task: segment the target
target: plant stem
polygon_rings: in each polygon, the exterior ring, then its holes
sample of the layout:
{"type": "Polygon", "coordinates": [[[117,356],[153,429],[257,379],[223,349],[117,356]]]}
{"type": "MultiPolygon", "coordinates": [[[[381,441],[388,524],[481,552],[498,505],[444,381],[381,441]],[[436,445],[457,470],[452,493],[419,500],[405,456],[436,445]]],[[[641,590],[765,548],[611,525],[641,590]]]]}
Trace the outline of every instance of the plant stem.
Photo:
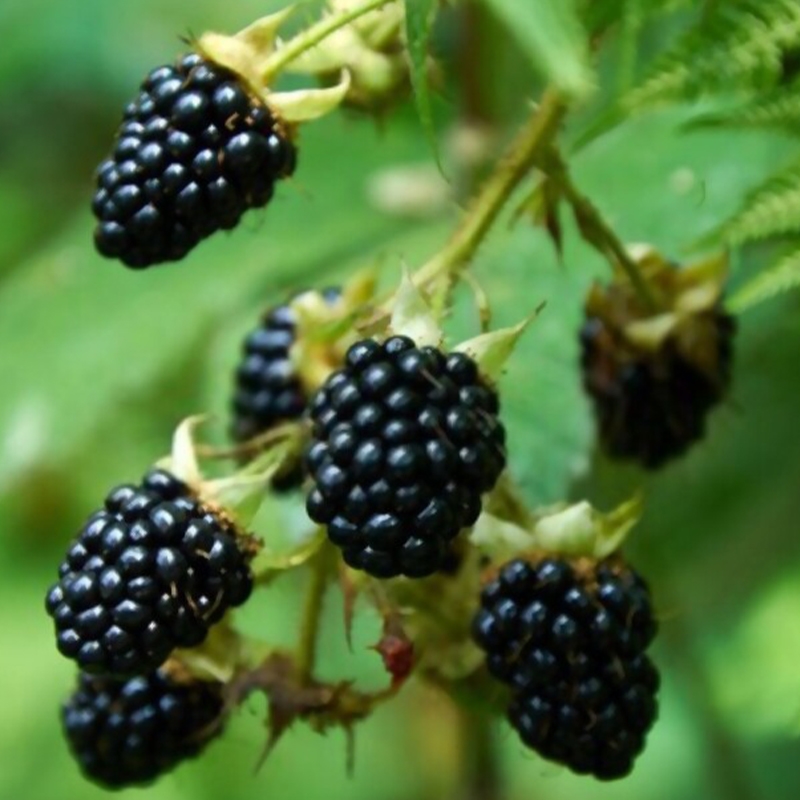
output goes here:
{"type": "Polygon", "coordinates": [[[461,77],[461,116],[464,121],[471,124],[486,125],[490,122],[490,111],[487,103],[485,59],[484,34],[486,27],[486,13],[483,5],[476,0],[465,0],[459,9],[460,13],[459,27],[460,41],[458,52],[459,70],[461,77]]]}
{"type": "Polygon", "coordinates": [[[494,739],[491,719],[487,714],[468,708],[459,707],[458,721],[461,743],[462,773],[458,796],[459,800],[499,800],[503,796],[501,774],[498,763],[496,743],[494,739]]]}
{"type": "Polygon", "coordinates": [[[582,237],[606,257],[614,267],[621,268],[626,275],[648,310],[657,311],[661,306],[637,265],[630,255],[622,242],[594,204],[577,188],[561,155],[555,148],[551,148],[542,166],[547,175],[556,182],[571,206],[582,237]]]}
{"type": "Polygon", "coordinates": [[[557,92],[548,89],[543,96],[540,104],[508,149],[497,168],[474,199],[460,225],[446,246],[418,270],[414,276],[416,285],[423,285],[442,275],[455,276],[458,270],[470,261],[512,194],[553,139],[566,112],[566,105],[557,92]]]}
{"type": "Polygon", "coordinates": [[[364,15],[385,5],[394,0],[365,0],[361,3],[348,10],[326,16],[291,39],[279,48],[275,52],[265,63],[263,72],[265,77],[275,75],[288,64],[319,43],[332,33],[364,15]]]}
{"type": "Polygon", "coordinates": [[[692,713],[705,743],[707,778],[718,791],[719,795],[727,800],[756,800],[758,793],[749,772],[739,745],[734,736],[729,732],[714,703],[708,674],[697,652],[692,632],[686,619],[679,615],[663,626],[663,638],[677,676],[681,682],[692,713]]]}
{"type": "Polygon", "coordinates": [[[316,657],[319,628],[324,599],[330,573],[330,546],[326,541],[320,548],[310,564],[311,573],[306,595],[297,654],[297,667],[302,680],[307,681],[312,677],[316,657]]]}

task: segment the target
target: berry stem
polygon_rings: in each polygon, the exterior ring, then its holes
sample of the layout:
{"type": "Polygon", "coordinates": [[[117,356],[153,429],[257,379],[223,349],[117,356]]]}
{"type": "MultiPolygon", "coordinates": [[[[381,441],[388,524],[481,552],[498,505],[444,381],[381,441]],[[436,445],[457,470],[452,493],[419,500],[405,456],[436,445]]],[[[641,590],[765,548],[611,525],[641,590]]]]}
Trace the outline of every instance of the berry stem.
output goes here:
{"type": "Polygon", "coordinates": [[[459,796],[467,800],[498,800],[503,796],[502,777],[492,723],[488,715],[476,709],[457,706],[458,731],[461,741],[461,791],[459,796]]]}
{"type": "Polygon", "coordinates": [[[322,610],[330,573],[331,561],[331,547],[326,540],[310,563],[311,572],[308,584],[299,640],[297,656],[297,668],[302,681],[308,681],[312,676],[316,659],[318,636],[322,610]]]}
{"type": "Polygon", "coordinates": [[[579,190],[574,183],[567,166],[561,155],[555,147],[550,147],[541,166],[550,179],[554,180],[572,208],[581,236],[607,259],[615,270],[620,269],[624,272],[647,309],[652,312],[659,311],[663,306],[642,274],[637,264],[631,257],[623,243],[590,199],[579,190]]]}
{"type": "Polygon", "coordinates": [[[265,63],[262,76],[267,80],[278,73],[294,60],[314,47],[331,34],[362,16],[387,4],[394,0],[363,0],[365,1],[349,9],[339,13],[329,14],[279,47],[265,63]]]}
{"type": "Polygon", "coordinates": [[[545,92],[539,105],[509,147],[495,171],[489,178],[472,202],[460,225],[446,246],[418,270],[414,277],[418,286],[427,284],[441,275],[446,275],[453,279],[464,266],[472,259],[480,245],[514,191],[530,171],[554,137],[567,110],[565,102],[555,90],[550,89],[545,92]]]}

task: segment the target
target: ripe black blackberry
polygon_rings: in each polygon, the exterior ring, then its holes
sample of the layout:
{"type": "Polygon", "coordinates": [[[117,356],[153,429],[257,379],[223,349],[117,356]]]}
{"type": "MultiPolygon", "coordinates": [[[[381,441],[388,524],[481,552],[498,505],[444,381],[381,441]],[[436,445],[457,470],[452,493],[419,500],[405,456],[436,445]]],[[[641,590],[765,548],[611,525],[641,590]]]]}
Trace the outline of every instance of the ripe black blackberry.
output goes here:
{"type": "Polygon", "coordinates": [[[176,766],[179,762],[197,755],[212,738],[221,732],[223,706],[222,683],[201,681],[176,682],[164,670],[122,681],[80,673],[76,690],[62,707],[61,716],[63,729],[71,751],[86,777],[108,788],[145,784],[176,766]]]}
{"type": "Polygon", "coordinates": [[[481,380],[476,363],[464,353],[445,354],[434,347],[416,347],[411,339],[397,335],[381,344],[368,338],[353,345],[347,353],[344,367],[332,374],[312,400],[313,435],[306,462],[315,484],[307,499],[307,511],[314,521],[326,525],[329,539],[342,549],[346,563],[383,579],[401,574],[414,578],[428,575],[443,567],[451,541],[463,528],[473,525],[481,512],[481,494],[492,489],[505,465],[505,431],[498,418],[498,394],[481,380]]]}
{"type": "Polygon", "coordinates": [[[730,383],[735,320],[724,312],[720,299],[724,274],[715,274],[712,263],[678,266],[647,250],[637,263],[659,301],[656,310],[644,302],[630,282],[620,279],[606,286],[593,285],[586,302],[586,320],[580,332],[583,384],[593,403],[602,447],[611,458],[634,460],[651,470],[682,454],[705,434],[706,416],[724,398],[730,383]]]}
{"type": "Polygon", "coordinates": [[[217,230],[235,228],[246,209],[265,206],[271,198],[275,181],[294,172],[295,150],[278,120],[235,73],[192,52],[173,65],[155,68],[142,83],[138,97],[127,106],[111,155],[97,170],[93,210],[99,222],[94,234],[98,252],[135,268],[182,259],[194,246],[217,230]]]}
{"type": "Polygon", "coordinates": [[[534,565],[519,559],[509,562],[482,591],[481,606],[473,621],[473,637],[486,653],[487,667],[493,676],[511,686],[512,699],[507,716],[525,744],[546,758],[563,763],[575,772],[609,780],[628,774],[657,715],[656,693],[659,683],[658,673],[645,653],[656,631],[648,588],[638,575],[617,558],[596,564],[548,558],[534,565]]]}
{"type": "MultiPolygon", "coordinates": [[[[296,339],[296,315],[289,303],[271,308],[263,317],[258,327],[247,336],[242,347],[242,358],[235,373],[235,388],[232,405],[231,437],[236,441],[245,442],[266,431],[280,422],[298,419],[305,413],[308,401],[306,388],[292,361],[290,351],[296,339]]],[[[273,488],[281,490],[293,488],[301,483],[304,475],[302,463],[289,465],[272,480],[273,488]]],[[[341,296],[340,288],[328,288],[320,294],[326,302],[333,303],[341,296]]]]}
{"type": "Polygon", "coordinates": [[[704,437],[707,414],[724,396],[729,384],[734,322],[730,316],[718,311],[714,317],[715,332],[712,342],[716,352],[717,371],[712,375],[687,359],[676,345],[668,339],[657,352],[642,351],[614,334],[602,320],[596,317],[588,319],[581,331],[584,384],[593,401],[602,445],[611,458],[636,460],[645,467],[653,469],[682,454],[694,443],[704,437]]]}
{"type": "Polygon", "coordinates": [[[92,515],[71,545],[59,570],[59,581],[49,590],[45,605],[55,624],[58,650],[88,672],[124,676],[148,672],[162,664],[174,648],[197,646],[228,609],[244,603],[253,588],[249,565],[252,547],[220,514],[203,505],[179,479],[161,469],[148,472],[139,486],[125,485],[110,491],[103,508],[92,515]]]}

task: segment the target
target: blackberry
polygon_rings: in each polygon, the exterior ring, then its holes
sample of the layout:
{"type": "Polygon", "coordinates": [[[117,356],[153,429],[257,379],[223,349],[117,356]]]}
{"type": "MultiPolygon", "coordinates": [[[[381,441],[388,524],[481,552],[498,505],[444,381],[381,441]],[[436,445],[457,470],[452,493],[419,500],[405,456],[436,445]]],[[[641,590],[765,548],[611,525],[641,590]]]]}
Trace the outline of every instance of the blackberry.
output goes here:
{"type": "Polygon", "coordinates": [[[497,393],[481,381],[476,363],[463,353],[446,354],[433,347],[416,347],[408,337],[394,336],[382,344],[370,339],[359,341],[347,351],[344,367],[331,375],[310,403],[314,430],[306,461],[315,484],[307,499],[307,511],[314,521],[326,525],[329,539],[342,549],[346,563],[382,579],[399,575],[422,577],[441,569],[447,558],[450,543],[463,528],[473,525],[481,512],[481,494],[491,490],[505,465],[505,431],[498,419],[499,403],[497,393]]]}
{"type": "MultiPolygon", "coordinates": [[[[296,340],[296,316],[291,306],[287,304],[274,307],[264,315],[258,327],[246,337],[242,350],[242,358],[235,373],[235,388],[232,405],[231,435],[234,440],[244,442],[268,430],[279,422],[298,419],[305,413],[307,405],[307,393],[292,361],[290,351],[296,340]]],[[[287,464],[287,468],[273,478],[273,488],[281,490],[293,488],[301,483],[304,475],[302,463],[287,464]]],[[[325,301],[332,304],[341,296],[340,288],[329,288],[320,293],[325,301]]]]}
{"type": "Polygon", "coordinates": [[[647,469],[654,469],[681,455],[693,444],[704,437],[707,415],[724,397],[730,382],[734,320],[719,308],[697,314],[690,322],[690,328],[677,329],[654,349],[639,347],[625,335],[624,327],[612,315],[595,315],[589,310],[580,334],[584,386],[593,401],[601,445],[610,458],[635,460],[647,469]]]}
{"type": "Polygon", "coordinates": [[[141,268],[162,262],[180,260],[202,240],[218,230],[235,228],[246,209],[265,206],[272,197],[275,181],[294,172],[295,150],[278,120],[235,73],[191,52],[174,65],[155,68],[142,83],[138,96],[126,107],[111,156],[98,167],[92,208],[99,222],[94,233],[97,250],[106,257],[117,258],[130,267],[141,268]]]}
{"type": "Polygon", "coordinates": [[[63,706],[61,712],[62,726],[72,754],[87,778],[108,788],[145,784],[176,766],[179,762],[197,755],[206,744],[221,731],[223,706],[222,683],[201,681],[177,682],[160,670],[123,681],[80,673],[76,690],[63,706]]]}
{"type": "Polygon", "coordinates": [[[194,647],[204,640],[211,625],[219,621],[228,609],[244,603],[252,589],[249,548],[228,521],[202,504],[181,481],[161,469],[148,472],[139,486],[125,485],[112,490],[105,500],[104,508],[92,514],[70,547],[59,570],[59,580],[47,593],[46,607],[55,624],[58,650],[88,672],[124,676],[147,672],[161,665],[175,647],[194,647]]]}
{"type": "Polygon", "coordinates": [[[658,672],[644,652],[657,632],[647,584],[618,558],[594,564],[549,558],[534,565],[519,559],[509,562],[483,590],[480,608],[473,621],[473,637],[486,654],[487,668],[494,677],[510,686],[512,698],[507,717],[524,743],[544,757],[564,764],[574,771],[604,779],[621,778],[629,772],[657,715],[658,672]]]}

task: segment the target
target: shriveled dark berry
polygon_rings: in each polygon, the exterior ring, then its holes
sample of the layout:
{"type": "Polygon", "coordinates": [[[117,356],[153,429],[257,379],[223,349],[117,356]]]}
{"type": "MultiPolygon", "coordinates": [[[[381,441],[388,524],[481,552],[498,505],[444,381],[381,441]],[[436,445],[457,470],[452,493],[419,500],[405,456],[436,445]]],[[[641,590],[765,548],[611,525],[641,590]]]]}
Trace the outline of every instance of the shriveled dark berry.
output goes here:
{"type": "Polygon", "coordinates": [[[510,686],[512,697],[507,716],[524,743],[544,757],[564,764],[577,773],[590,773],[601,779],[621,778],[629,772],[657,715],[658,674],[645,652],[657,630],[647,586],[637,574],[616,557],[591,567],[550,558],[533,565],[520,559],[509,562],[483,590],[480,608],[473,621],[473,638],[486,653],[487,667],[494,677],[510,686]]]}
{"type": "MultiPolygon", "coordinates": [[[[290,304],[275,306],[265,313],[259,325],[247,335],[243,343],[241,358],[234,377],[234,392],[232,402],[231,436],[236,441],[245,442],[283,422],[298,419],[305,413],[308,402],[307,392],[291,358],[291,349],[296,340],[296,315],[290,304]]],[[[273,489],[282,490],[294,488],[303,480],[304,472],[301,462],[287,465],[272,481],[273,489]]],[[[328,303],[333,303],[340,297],[340,289],[334,287],[321,291],[321,297],[328,303]]]]}
{"type": "Polygon", "coordinates": [[[276,117],[249,91],[235,73],[192,53],[170,66],[158,67],[144,80],[136,99],[128,105],[110,157],[96,170],[97,189],[91,206],[99,222],[94,232],[97,251],[136,269],[183,258],[203,239],[221,229],[232,229],[247,209],[265,206],[271,197],[274,183],[293,172],[296,152],[276,117]]]}
{"type": "Polygon", "coordinates": [[[315,484],[307,500],[307,511],[314,521],[327,525],[330,539],[342,549],[346,563],[383,579],[399,575],[420,577],[432,574],[448,562],[451,542],[461,530],[474,524],[481,511],[481,495],[493,487],[505,465],[505,432],[497,416],[499,405],[495,392],[481,381],[475,362],[460,352],[447,355],[431,347],[416,347],[412,340],[396,335],[382,344],[370,339],[355,343],[346,354],[344,367],[332,374],[310,403],[314,431],[306,462],[315,484]]]}
{"type": "Polygon", "coordinates": [[[60,580],[47,593],[46,607],[55,624],[57,648],[87,672],[123,676],[148,672],[162,664],[175,647],[192,647],[203,641],[209,629],[230,608],[242,604],[253,589],[249,565],[253,549],[226,519],[201,503],[188,487],[168,472],[156,469],[147,473],[139,486],[119,486],[108,494],[103,509],[93,513],[72,545],[59,571],[60,580]]]}
{"type": "Polygon", "coordinates": [[[62,706],[61,715],[63,730],[70,749],[81,770],[88,779],[102,786],[113,789],[149,783],[181,762],[198,754],[210,740],[221,732],[223,720],[222,684],[197,680],[178,682],[161,669],[145,675],[122,680],[80,673],[76,690],[62,706]]]}
{"type": "Polygon", "coordinates": [[[587,307],[586,320],[580,332],[581,360],[584,386],[593,403],[600,443],[610,458],[632,460],[649,469],[655,469],[682,455],[705,435],[706,419],[713,408],[720,403],[729,388],[735,320],[719,306],[688,317],[655,347],[645,347],[629,337],[627,325],[637,319],[628,315],[629,306],[614,303],[615,291],[613,286],[608,292],[608,306],[601,305],[597,299],[602,294],[596,289],[591,307],[587,307]]]}

